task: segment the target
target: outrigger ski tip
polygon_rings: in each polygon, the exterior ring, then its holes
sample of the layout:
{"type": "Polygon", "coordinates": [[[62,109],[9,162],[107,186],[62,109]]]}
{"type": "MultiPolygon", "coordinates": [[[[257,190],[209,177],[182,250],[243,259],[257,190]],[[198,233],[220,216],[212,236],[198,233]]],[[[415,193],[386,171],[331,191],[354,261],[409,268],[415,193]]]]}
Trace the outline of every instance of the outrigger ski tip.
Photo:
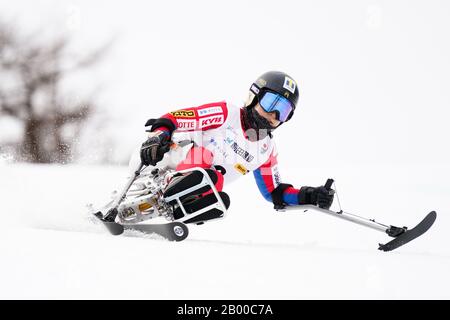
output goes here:
{"type": "Polygon", "coordinates": [[[389,242],[385,244],[379,244],[379,250],[385,251],[391,251],[415,239],[425,233],[434,223],[438,214],[434,211],[431,211],[417,226],[412,229],[408,230],[406,227],[400,228],[392,226],[388,229],[386,231],[387,234],[395,238],[389,242]]]}
{"type": "MultiPolygon", "coordinates": [[[[310,209],[317,211],[357,224],[385,233],[394,238],[396,238],[385,244],[380,244],[378,249],[385,252],[394,250],[417,238],[429,230],[436,220],[437,215],[436,211],[431,211],[420,223],[410,230],[406,227],[399,227],[383,224],[378,222],[373,219],[368,219],[364,217],[343,211],[340,205],[339,198],[338,196],[338,202],[340,210],[338,212],[330,210],[327,208],[322,208],[315,205],[307,205],[287,206],[283,204],[281,205],[275,205],[274,209],[278,211],[302,210],[306,211],[310,209]]],[[[325,185],[325,189],[329,191],[337,194],[337,190],[332,190],[331,187],[334,183],[334,179],[328,179],[325,185]]]]}

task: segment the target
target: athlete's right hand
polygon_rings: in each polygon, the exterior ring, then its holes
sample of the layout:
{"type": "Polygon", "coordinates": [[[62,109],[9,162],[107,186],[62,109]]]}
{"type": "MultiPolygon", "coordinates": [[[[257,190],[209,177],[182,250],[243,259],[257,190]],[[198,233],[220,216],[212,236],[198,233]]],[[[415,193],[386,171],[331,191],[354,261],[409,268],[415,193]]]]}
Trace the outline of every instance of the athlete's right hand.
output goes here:
{"type": "Polygon", "coordinates": [[[148,166],[150,165],[155,166],[158,162],[162,160],[164,156],[164,154],[170,150],[170,140],[165,132],[159,131],[155,131],[152,136],[149,137],[148,140],[143,143],[140,150],[140,155],[141,161],[144,165],[148,166]]]}

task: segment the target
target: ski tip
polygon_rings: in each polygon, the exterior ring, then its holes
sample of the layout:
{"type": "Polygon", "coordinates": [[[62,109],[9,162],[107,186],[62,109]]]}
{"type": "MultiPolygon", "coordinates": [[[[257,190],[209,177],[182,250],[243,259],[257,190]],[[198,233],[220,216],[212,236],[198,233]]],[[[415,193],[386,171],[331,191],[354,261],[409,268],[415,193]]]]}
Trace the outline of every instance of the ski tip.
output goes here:
{"type": "Polygon", "coordinates": [[[437,215],[436,211],[432,211],[427,214],[425,218],[415,227],[410,230],[406,230],[400,234],[393,240],[385,244],[379,244],[379,250],[387,252],[387,251],[391,251],[415,239],[423,234],[431,228],[434,223],[436,219],[437,215]]]}
{"type": "Polygon", "coordinates": [[[424,221],[427,220],[429,221],[429,227],[427,228],[430,228],[434,223],[437,217],[437,215],[436,211],[431,211],[424,219],[424,221]]]}
{"type": "Polygon", "coordinates": [[[99,219],[102,219],[103,217],[103,215],[101,211],[96,211],[98,212],[94,212],[93,215],[99,219]]]}

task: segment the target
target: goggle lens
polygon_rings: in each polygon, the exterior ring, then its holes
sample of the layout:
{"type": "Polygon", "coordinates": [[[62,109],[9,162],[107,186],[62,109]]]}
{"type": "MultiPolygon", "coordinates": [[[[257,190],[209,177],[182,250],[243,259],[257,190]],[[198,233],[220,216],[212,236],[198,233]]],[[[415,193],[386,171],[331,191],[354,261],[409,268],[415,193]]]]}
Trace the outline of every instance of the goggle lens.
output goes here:
{"type": "Polygon", "coordinates": [[[267,112],[276,112],[278,121],[284,122],[288,120],[289,116],[294,109],[290,101],[284,97],[278,94],[271,92],[265,92],[259,102],[262,108],[267,112]]]}

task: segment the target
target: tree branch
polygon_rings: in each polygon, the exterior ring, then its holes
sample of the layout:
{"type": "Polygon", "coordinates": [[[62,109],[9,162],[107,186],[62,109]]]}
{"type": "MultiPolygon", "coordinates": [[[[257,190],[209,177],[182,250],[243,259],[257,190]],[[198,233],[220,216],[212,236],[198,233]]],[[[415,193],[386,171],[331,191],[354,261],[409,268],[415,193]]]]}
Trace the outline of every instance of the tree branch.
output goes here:
{"type": "Polygon", "coordinates": [[[88,105],[84,105],[79,107],[74,110],[68,111],[59,110],[55,113],[54,118],[55,123],[57,127],[60,127],[65,124],[70,123],[74,123],[81,122],[86,119],[89,115],[91,111],[91,107],[88,105]]]}
{"type": "Polygon", "coordinates": [[[17,118],[21,119],[22,121],[22,118],[20,114],[21,106],[20,104],[11,104],[6,102],[6,97],[0,91],[0,115],[3,114],[17,118]]]}

